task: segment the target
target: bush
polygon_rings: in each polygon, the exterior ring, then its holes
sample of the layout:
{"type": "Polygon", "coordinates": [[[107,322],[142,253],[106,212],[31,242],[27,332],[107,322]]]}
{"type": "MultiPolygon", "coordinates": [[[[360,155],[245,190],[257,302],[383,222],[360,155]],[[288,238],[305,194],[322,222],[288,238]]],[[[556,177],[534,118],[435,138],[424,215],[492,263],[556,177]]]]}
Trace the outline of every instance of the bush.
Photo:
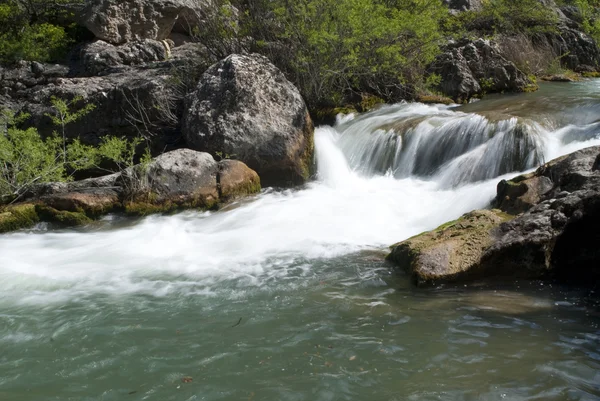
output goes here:
{"type": "Polygon", "coordinates": [[[510,34],[517,34],[524,33],[529,34],[542,33],[555,31],[557,27],[558,19],[557,15],[549,8],[545,6],[538,0],[484,0],[482,10],[477,12],[471,11],[466,13],[462,16],[462,20],[467,30],[491,34],[499,33],[510,34]]]}
{"type": "MultiPolygon", "coordinates": [[[[4,111],[0,115],[0,199],[7,197],[17,197],[34,184],[48,182],[58,182],[71,180],[74,173],[78,171],[93,168],[98,168],[104,162],[109,162],[117,166],[120,170],[133,166],[136,147],[143,141],[138,138],[131,140],[113,137],[104,137],[99,148],[83,144],[77,139],[67,144],[66,139],[57,132],[51,137],[43,140],[35,128],[21,129],[17,127],[28,119],[28,115],[16,116],[12,113],[4,111]]],[[[54,99],[53,104],[55,108],[59,104],[64,106],[63,111],[62,127],[83,115],[81,111],[75,113],[69,108],[73,104],[54,99]]],[[[142,160],[149,160],[149,155],[148,151],[143,155],[142,160]]],[[[92,110],[89,105],[82,110],[92,110]]]]}
{"type": "Polygon", "coordinates": [[[38,61],[44,62],[55,61],[64,57],[70,46],[80,34],[81,30],[73,21],[72,7],[82,1],[60,0],[6,0],[0,7],[0,63],[12,63],[19,60],[38,61]]]}
{"type": "Polygon", "coordinates": [[[227,42],[231,45],[225,50],[211,45],[214,41],[202,42],[214,48],[213,54],[222,55],[234,47],[263,54],[276,64],[300,90],[309,106],[337,106],[351,101],[359,104],[366,94],[392,101],[410,96],[411,84],[423,79],[425,67],[437,55],[442,36],[439,22],[447,16],[448,11],[441,1],[421,0],[301,0],[290,2],[284,0],[230,1],[221,1],[215,4],[216,9],[227,9],[233,4],[239,11],[237,24],[232,24],[230,13],[207,13],[224,19],[206,24],[215,28],[216,35],[205,30],[204,37],[227,37],[228,41],[219,41],[220,46],[227,42]]]}

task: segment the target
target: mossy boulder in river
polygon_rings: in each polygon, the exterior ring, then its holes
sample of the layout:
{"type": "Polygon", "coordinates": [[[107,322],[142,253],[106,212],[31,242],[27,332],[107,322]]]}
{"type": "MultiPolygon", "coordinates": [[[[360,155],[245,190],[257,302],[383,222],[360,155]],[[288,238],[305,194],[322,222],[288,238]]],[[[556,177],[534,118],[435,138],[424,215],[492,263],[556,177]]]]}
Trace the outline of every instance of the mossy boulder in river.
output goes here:
{"type": "Polygon", "coordinates": [[[417,285],[447,282],[463,282],[484,278],[499,277],[507,279],[524,278],[536,279],[557,278],[564,282],[576,282],[594,285],[600,277],[600,195],[600,147],[591,147],[552,161],[541,167],[534,173],[501,183],[495,204],[504,210],[486,210],[472,212],[433,231],[421,234],[393,246],[388,259],[410,273],[417,285]],[[516,217],[505,212],[521,213],[516,217]]]}
{"type": "Polygon", "coordinates": [[[497,210],[480,210],[466,214],[457,220],[446,224],[432,231],[421,234],[411,238],[392,247],[392,252],[388,255],[389,260],[405,268],[414,279],[417,285],[434,282],[438,280],[448,281],[466,275],[475,275],[479,263],[486,250],[494,243],[494,230],[503,222],[509,220],[509,216],[497,210]]]}

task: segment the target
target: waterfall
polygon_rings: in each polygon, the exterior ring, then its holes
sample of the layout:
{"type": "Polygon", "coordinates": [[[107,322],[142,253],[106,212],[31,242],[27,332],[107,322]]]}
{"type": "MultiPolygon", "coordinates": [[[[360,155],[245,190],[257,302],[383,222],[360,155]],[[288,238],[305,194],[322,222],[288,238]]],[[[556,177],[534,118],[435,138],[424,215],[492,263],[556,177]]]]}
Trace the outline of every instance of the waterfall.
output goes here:
{"type": "Polygon", "coordinates": [[[413,177],[424,179],[433,179],[445,187],[454,187],[468,183],[484,181],[503,175],[528,170],[538,166],[566,151],[589,145],[600,138],[600,122],[582,126],[570,125],[553,132],[532,119],[499,115],[494,119],[478,114],[455,111],[446,106],[431,106],[419,104],[401,104],[387,107],[354,119],[340,119],[335,129],[336,144],[344,155],[350,168],[363,176],[390,175],[398,179],[413,177]]]}

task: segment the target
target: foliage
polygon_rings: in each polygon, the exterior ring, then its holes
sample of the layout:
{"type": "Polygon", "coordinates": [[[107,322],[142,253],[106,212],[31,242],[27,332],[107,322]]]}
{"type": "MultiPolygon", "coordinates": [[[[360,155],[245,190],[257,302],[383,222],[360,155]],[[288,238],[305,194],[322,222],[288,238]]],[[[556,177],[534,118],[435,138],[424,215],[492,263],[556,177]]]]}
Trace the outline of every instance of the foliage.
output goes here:
{"type": "Polygon", "coordinates": [[[205,30],[204,36],[228,39],[216,46],[210,41],[204,41],[214,54],[221,56],[235,48],[261,53],[275,63],[300,90],[309,106],[334,106],[351,102],[359,105],[365,93],[390,101],[410,96],[412,82],[422,81],[426,65],[431,62],[437,53],[443,38],[439,22],[448,15],[447,9],[440,1],[422,0],[300,0],[292,2],[284,0],[230,1],[220,0],[215,2],[217,9],[231,9],[231,5],[239,10],[238,24],[231,25],[231,15],[215,13],[209,15],[221,16],[221,20],[207,25],[215,27],[215,31],[205,30]],[[229,44],[224,51],[223,43],[229,44]]]}
{"type": "Polygon", "coordinates": [[[35,128],[31,128],[24,130],[19,129],[14,126],[16,121],[13,115],[4,113],[3,117],[6,127],[4,132],[0,132],[0,195],[17,194],[23,189],[35,183],[53,181],[64,181],[65,167],[60,161],[59,153],[61,148],[60,141],[54,137],[42,140],[35,128]]]}
{"type": "Polygon", "coordinates": [[[74,24],[73,7],[83,2],[80,0],[4,0],[0,6],[0,63],[11,63],[19,60],[40,61],[52,61],[62,58],[66,53],[69,47],[81,34],[81,28],[74,24]]]}
{"type": "MultiPolygon", "coordinates": [[[[57,114],[51,116],[54,123],[62,128],[63,136],[56,134],[43,140],[35,128],[20,129],[19,125],[23,124],[29,116],[25,115],[16,116],[12,113],[4,111],[0,116],[0,197],[20,195],[33,184],[53,181],[57,182],[70,180],[72,175],[76,171],[99,167],[104,162],[109,162],[121,169],[133,166],[137,146],[143,141],[138,138],[131,140],[106,136],[98,147],[83,144],[78,138],[68,143],[64,133],[64,127],[80,118],[93,109],[92,105],[85,105],[77,111],[71,110],[71,105],[78,102],[78,98],[70,102],[59,99],[51,99],[57,114]]],[[[148,164],[151,157],[148,148],[142,158],[142,163],[148,164]]]]}
{"type": "MultiPolygon", "coordinates": [[[[66,126],[78,120],[95,109],[95,105],[90,103],[85,105],[80,109],[71,109],[84,99],[81,97],[75,97],[69,102],[52,96],[51,103],[55,113],[51,114],[46,114],[51,120],[53,124],[60,128],[62,137],[63,153],[63,163],[67,163],[67,149],[66,126]]],[[[58,135],[56,131],[54,135],[58,135]]]]}
{"type": "Polygon", "coordinates": [[[562,2],[566,5],[572,5],[578,8],[580,22],[584,31],[600,43],[600,0],[566,0],[562,2]]]}
{"type": "Polygon", "coordinates": [[[462,18],[467,30],[489,33],[497,33],[514,34],[523,33],[531,34],[555,31],[558,21],[558,17],[550,8],[544,5],[538,0],[484,0],[482,10],[477,12],[471,11],[466,13],[462,18]]]}

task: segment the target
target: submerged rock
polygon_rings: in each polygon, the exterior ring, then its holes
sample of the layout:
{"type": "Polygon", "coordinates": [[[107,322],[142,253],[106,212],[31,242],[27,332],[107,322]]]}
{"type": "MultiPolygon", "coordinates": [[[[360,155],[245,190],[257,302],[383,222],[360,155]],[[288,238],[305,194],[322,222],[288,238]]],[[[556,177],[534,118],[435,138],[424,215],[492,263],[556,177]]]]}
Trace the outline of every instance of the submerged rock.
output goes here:
{"type": "Polygon", "coordinates": [[[502,181],[498,187],[498,195],[494,205],[504,211],[477,211],[467,214],[458,220],[430,232],[421,234],[393,246],[388,259],[407,271],[418,285],[442,282],[457,282],[490,277],[519,278],[539,278],[557,277],[564,281],[576,281],[593,285],[600,276],[600,232],[597,228],[600,223],[600,147],[591,147],[552,161],[538,169],[535,173],[518,177],[511,181],[502,181]],[[523,213],[516,217],[504,213],[523,213]]]}
{"type": "Polygon", "coordinates": [[[304,183],[308,179],[313,153],[314,128],[306,106],[299,92],[267,58],[254,54],[250,55],[232,55],[212,66],[204,74],[195,92],[188,96],[184,112],[182,132],[188,144],[191,148],[223,156],[229,155],[245,163],[259,174],[264,185],[286,186],[304,183]]]}

